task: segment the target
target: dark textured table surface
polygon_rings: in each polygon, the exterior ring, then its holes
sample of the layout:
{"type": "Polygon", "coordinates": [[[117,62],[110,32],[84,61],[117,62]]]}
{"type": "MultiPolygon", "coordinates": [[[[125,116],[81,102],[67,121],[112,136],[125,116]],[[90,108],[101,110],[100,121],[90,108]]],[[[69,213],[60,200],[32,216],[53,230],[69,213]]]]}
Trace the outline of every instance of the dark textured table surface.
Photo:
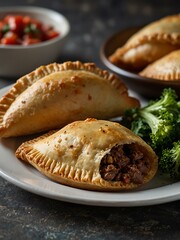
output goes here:
{"type": "MultiPolygon", "coordinates": [[[[169,239],[173,240],[180,239],[180,201],[176,201],[158,205],[142,207],[117,207],[119,208],[106,207],[88,206],[62,202],[45,198],[23,190],[0,178],[0,239],[98,239],[120,239],[124,240],[135,239],[169,239]]],[[[71,34],[64,47],[58,61],[61,62],[68,60],[93,61],[100,67],[105,68],[100,59],[99,52],[101,46],[105,39],[118,30],[131,26],[140,25],[148,23],[164,16],[180,12],[180,1],[176,0],[129,1],[107,0],[76,1],[74,0],[15,0],[0,0],[0,7],[14,5],[32,5],[45,7],[53,9],[62,13],[69,19],[71,26],[71,34]]],[[[15,82],[16,79],[5,79],[0,77],[0,88],[15,82]]]]}

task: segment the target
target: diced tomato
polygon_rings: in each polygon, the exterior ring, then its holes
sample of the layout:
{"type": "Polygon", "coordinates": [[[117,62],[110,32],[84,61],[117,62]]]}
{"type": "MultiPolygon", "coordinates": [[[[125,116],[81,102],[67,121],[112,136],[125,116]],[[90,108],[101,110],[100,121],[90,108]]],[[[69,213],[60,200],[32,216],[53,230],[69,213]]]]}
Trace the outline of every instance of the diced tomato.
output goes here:
{"type": "Polygon", "coordinates": [[[3,37],[2,36],[1,43],[6,45],[19,44],[18,38],[17,34],[16,34],[12,32],[10,32],[6,33],[3,37]]]}
{"type": "Polygon", "coordinates": [[[36,38],[27,38],[21,43],[24,45],[29,45],[39,43],[41,42],[41,40],[36,38]]]}
{"type": "Polygon", "coordinates": [[[42,30],[43,32],[47,32],[54,29],[53,28],[53,27],[46,24],[45,24],[43,25],[42,26],[42,30]]]}
{"type": "Polygon", "coordinates": [[[35,28],[40,30],[41,28],[42,30],[42,23],[39,21],[35,19],[31,19],[31,24],[33,24],[35,28]]]}
{"type": "Polygon", "coordinates": [[[12,17],[12,15],[8,15],[4,17],[3,21],[4,23],[8,23],[10,17],[12,17]]]}
{"type": "Polygon", "coordinates": [[[22,40],[24,41],[30,38],[33,38],[33,34],[30,32],[25,34],[24,33],[22,40]]]}
{"type": "Polygon", "coordinates": [[[23,19],[24,26],[26,26],[30,24],[31,23],[31,19],[30,16],[24,16],[23,19]]]}
{"type": "Polygon", "coordinates": [[[2,31],[4,24],[1,20],[0,23],[0,31],[2,31]]]}
{"type": "Polygon", "coordinates": [[[49,40],[54,38],[60,35],[59,34],[59,33],[53,30],[49,30],[46,34],[46,39],[49,40]]]}
{"type": "Polygon", "coordinates": [[[3,23],[4,22],[0,21],[0,39],[1,39],[3,35],[2,31],[3,27],[3,23]]]}
{"type": "Polygon", "coordinates": [[[24,16],[23,19],[24,27],[25,27],[32,24],[34,25],[34,28],[39,29],[43,28],[42,27],[42,23],[39,21],[35,19],[33,19],[29,16],[24,16]]]}
{"type": "Polygon", "coordinates": [[[46,24],[43,24],[42,22],[27,15],[23,16],[19,15],[13,15],[9,14],[4,17],[4,19],[0,20],[0,44],[17,44],[28,45],[37,43],[51,39],[55,38],[55,37],[59,36],[59,33],[55,31],[53,27],[46,24]]]}
{"type": "Polygon", "coordinates": [[[18,15],[16,16],[9,16],[8,19],[7,23],[9,24],[10,31],[12,31],[16,33],[21,35],[23,32],[24,27],[23,18],[23,17],[18,15]]]}

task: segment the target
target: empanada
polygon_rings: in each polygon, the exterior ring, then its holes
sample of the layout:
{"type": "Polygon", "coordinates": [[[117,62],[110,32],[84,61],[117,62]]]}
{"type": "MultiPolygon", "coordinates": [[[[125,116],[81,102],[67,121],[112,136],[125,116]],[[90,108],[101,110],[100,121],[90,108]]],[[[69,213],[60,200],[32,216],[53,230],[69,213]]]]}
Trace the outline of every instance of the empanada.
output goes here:
{"type": "Polygon", "coordinates": [[[116,76],[98,68],[92,63],[84,63],[78,62],[67,62],[63,64],[56,64],[56,63],[41,67],[29,74],[19,79],[16,84],[12,87],[6,95],[1,98],[0,103],[0,136],[5,137],[31,134],[34,133],[61,127],[66,124],[76,120],[85,119],[88,117],[92,117],[106,119],[119,116],[128,108],[139,106],[139,101],[136,99],[129,96],[127,89],[123,82],[116,76]]]}
{"type": "Polygon", "coordinates": [[[158,59],[175,50],[180,48],[180,14],[176,15],[170,16],[165,17],[146,26],[132,36],[122,47],[117,49],[109,58],[111,62],[121,67],[123,67],[129,70],[139,71],[145,67],[150,63],[158,59]]]}
{"type": "Polygon", "coordinates": [[[149,145],[146,144],[143,140],[128,129],[117,123],[104,120],[88,119],[84,121],[77,121],[70,124],[58,131],[54,133],[51,132],[36,139],[24,143],[17,149],[16,154],[17,157],[28,162],[41,172],[50,178],[56,181],[69,186],[92,190],[113,191],[133,189],[146,183],[152,179],[157,170],[158,164],[157,157],[149,145]]]}
{"type": "Polygon", "coordinates": [[[163,80],[180,80],[180,50],[177,50],[172,52],[158,60],[149,65],[142,71],[139,74],[144,77],[153,78],[163,80]]]}

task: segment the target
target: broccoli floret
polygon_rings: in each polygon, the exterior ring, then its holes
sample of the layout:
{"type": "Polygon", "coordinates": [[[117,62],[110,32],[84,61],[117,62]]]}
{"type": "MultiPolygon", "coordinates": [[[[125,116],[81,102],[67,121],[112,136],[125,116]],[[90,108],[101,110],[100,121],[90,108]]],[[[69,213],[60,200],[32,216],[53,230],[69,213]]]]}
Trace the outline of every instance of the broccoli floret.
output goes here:
{"type": "Polygon", "coordinates": [[[179,179],[180,181],[180,140],[178,141],[173,143],[173,147],[169,149],[164,149],[162,152],[162,156],[160,157],[159,166],[162,171],[163,172],[168,173],[172,178],[179,179]]]}
{"type": "Polygon", "coordinates": [[[168,173],[172,178],[176,178],[180,179],[180,116],[180,102],[174,90],[169,88],[163,91],[159,99],[149,102],[149,104],[144,107],[130,109],[126,111],[122,119],[122,124],[129,128],[136,134],[143,138],[153,149],[159,157],[159,163],[160,169],[164,172],[168,173]]]}
{"type": "Polygon", "coordinates": [[[164,110],[167,110],[168,108],[172,108],[172,106],[176,105],[177,108],[178,104],[177,99],[177,95],[175,91],[176,90],[174,90],[170,88],[165,88],[167,89],[164,89],[159,99],[152,101],[150,101],[148,105],[144,108],[148,109],[148,112],[157,112],[155,111],[159,112],[160,110],[160,112],[164,110]]]}
{"type": "Polygon", "coordinates": [[[122,119],[122,125],[124,125],[130,129],[137,135],[138,135],[143,138],[147,140],[148,140],[149,135],[151,132],[151,130],[149,126],[144,120],[143,118],[137,118],[137,112],[140,110],[136,108],[134,108],[126,110],[125,114],[122,119]]]}
{"type": "Polygon", "coordinates": [[[133,132],[140,136],[152,146],[154,150],[159,151],[163,150],[161,148],[166,148],[169,144],[175,141],[177,136],[177,131],[180,132],[180,108],[177,101],[177,96],[175,90],[168,88],[163,90],[161,97],[159,99],[152,101],[146,106],[144,107],[131,109],[126,112],[123,118],[122,124],[124,124],[128,127],[125,122],[127,122],[133,132]]]}
{"type": "Polygon", "coordinates": [[[134,121],[132,122],[131,126],[131,130],[137,135],[138,135],[143,138],[148,140],[148,138],[151,132],[151,130],[149,126],[143,119],[138,119],[140,120],[134,121]]]}

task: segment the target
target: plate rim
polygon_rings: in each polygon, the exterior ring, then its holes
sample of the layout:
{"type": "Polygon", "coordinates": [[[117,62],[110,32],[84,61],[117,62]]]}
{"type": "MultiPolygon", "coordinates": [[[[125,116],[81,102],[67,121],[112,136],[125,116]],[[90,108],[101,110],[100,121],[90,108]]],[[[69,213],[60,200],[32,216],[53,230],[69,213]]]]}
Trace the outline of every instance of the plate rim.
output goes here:
{"type": "MultiPolygon", "coordinates": [[[[180,182],[174,183],[167,185],[173,187],[174,193],[164,196],[159,197],[155,196],[150,198],[132,200],[128,198],[132,193],[136,196],[136,193],[149,193],[149,195],[155,191],[159,191],[160,190],[165,191],[167,186],[163,186],[158,188],[145,190],[137,192],[129,192],[125,193],[119,192],[112,193],[106,192],[99,192],[73,188],[68,186],[65,186],[47,179],[46,180],[47,181],[54,185],[54,184],[64,188],[72,189],[72,191],[79,192],[79,196],[74,196],[76,195],[71,196],[67,194],[62,194],[45,192],[43,188],[36,184],[36,189],[32,184],[28,184],[25,182],[21,181],[5,172],[0,169],[0,176],[4,179],[16,186],[24,190],[46,198],[72,203],[93,206],[116,207],[131,207],[144,206],[148,206],[166,203],[174,201],[180,200],[180,191],[178,194],[178,190],[180,187],[180,182]],[[110,195],[119,195],[119,197],[123,196],[128,195],[125,199],[121,200],[116,198],[110,201],[105,198],[110,195]],[[99,199],[94,198],[90,200],[88,199],[88,195],[104,195],[104,200],[103,198],[99,199]],[[87,197],[82,197],[81,192],[85,192],[87,197]]],[[[41,180],[45,181],[45,180],[42,176],[41,180]]]]}

